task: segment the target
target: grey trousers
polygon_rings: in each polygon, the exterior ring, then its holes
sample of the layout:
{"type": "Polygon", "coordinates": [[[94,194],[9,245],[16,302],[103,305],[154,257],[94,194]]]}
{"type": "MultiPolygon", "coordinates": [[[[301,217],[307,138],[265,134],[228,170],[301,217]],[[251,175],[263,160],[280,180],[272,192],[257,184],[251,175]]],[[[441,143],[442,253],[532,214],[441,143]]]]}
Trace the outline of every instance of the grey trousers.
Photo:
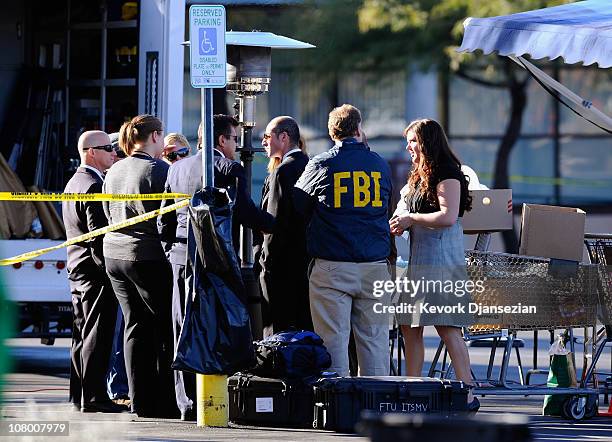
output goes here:
{"type": "MultiPolygon", "coordinates": [[[[182,326],[185,316],[185,310],[186,302],[185,298],[186,290],[186,284],[191,283],[190,269],[183,265],[171,263],[173,276],[172,315],[174,346],[174,352],[176,352],[182,326]]],[[[190,410],[195,408],[195,398],[196,394],[195,377],[194,373],[185,372],[178,370],[173,370],[177,405],[181,413],[186,413],[190,410]]]]}
{"type": "Polygon", "coordinates": [[[355,338],[360,376],[389,376],[389,314],[379,313],[382,305],[388,306],[390,295],[374,296],[374,281],[386,281],[391,279],[387,263],[383,262],[365,263],[340,262],[316,259],[313,266],[309,281],[311,313],[315,332],[322,337],[332,359],[332,365],[329,370],[337,372],[341,376],[349,376],[348,347],[351,327],[355,338]]]}

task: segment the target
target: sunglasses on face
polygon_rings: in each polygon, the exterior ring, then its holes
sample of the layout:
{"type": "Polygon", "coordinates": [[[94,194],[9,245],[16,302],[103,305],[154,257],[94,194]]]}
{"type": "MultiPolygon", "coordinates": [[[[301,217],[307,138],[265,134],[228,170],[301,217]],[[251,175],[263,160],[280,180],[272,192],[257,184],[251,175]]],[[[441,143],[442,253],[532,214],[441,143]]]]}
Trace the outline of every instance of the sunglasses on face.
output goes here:
{"type": "Polygon", "coordinates": [[[168,160],[173,162],[177,160],[179,156],[182,158],[186,157],[189,153],[189,149],[185,147],[176,151],[175,151],[165,154],[165,156],[168,160]]]}
{"type": "Polygon", "coordinates": [[[273,133],[274,134],[278,136],[279,138],[282,133],[286,133],[285,131],[275,132],[274,130],[270,132],[272,133],[264,133],[262,138],[263,140],[267,140],[271,139],[273,133]]]}
{"type": "Polygon", "coordinates": [[[110,153],[111,152],[112,152],[115,150],[111,144],[107,144],[107,145],[96,146],[84,147],[83,150],[93,149],[102,150],[103,150],[110,153]]]}
{"type": "Polygon", "coordinates": [[[229,140],[229,139],[233,139],[234,141],[234,142],[238,143],[238,136],[236,135],[224,135],[225,138],[229,140]]]}

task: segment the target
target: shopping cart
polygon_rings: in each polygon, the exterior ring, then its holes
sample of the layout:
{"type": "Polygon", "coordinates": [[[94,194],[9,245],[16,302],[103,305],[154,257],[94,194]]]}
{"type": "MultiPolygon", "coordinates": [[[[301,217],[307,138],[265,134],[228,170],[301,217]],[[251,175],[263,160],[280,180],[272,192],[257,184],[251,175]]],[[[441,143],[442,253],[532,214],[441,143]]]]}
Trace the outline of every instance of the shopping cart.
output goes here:
{"type": "MultiPolygon", "coordinates": [[[[598,288],[599,300],[599,309],[598,313],[599,319],[603,326],[593,334],[592,344],[593,348],[593,357],[591,362],[583,377],[587,383],[592,381],[595,387],[600,384],[598,376],[605,376],[603,386],[599,391],[605,394],[605,401],[608,402],[608,394],[612,392],[612,361],[611,363],[610,372],[596,372],[596,366],[607,344],[612,342],[612,234],[600,234],[586,233],[584,242],[588,252],[589,259],[592,264],[598,264],[600,271],[600,284],[598,288]]],[[[599,413],[600,416],[612,416],[612,403],[607,412],[599,413]]]]}
{"type": "MultiPolygon", "coordinates": [[[[520,356],[514,344],[518,331],[529,331],[565,329],[571,337],[573,328],[587,328],[596,326],[601,266],[597,265],[573,263],[545,258],[470,250],[465,252],[468,274],[473,281],[484,281],[485,291],[472,293],[472,302],[484,307],[507,306],[521,306],[535,310],[524,310],[476,314],[474,325],[465,330],[466,339],[480,339],[491,336],[494,342],[491,354],[486,379],[475,379],[477,386],[475,394],[492,395],[546,395],[559,394],[570,395],[565,408],[568,416],[578,420],[595,414],[597,410],[596,402],[598,390],[587,387],[587,377],[583,377],[578,387],[564,388],[554,388],[543,385],[524,385],[520,356]],[[508,368],[513,348],[518,354],[520,382],[508,379],[508,368]],[[496,346],[501,345],[503,337],[503,354],[498,378],[492,377],[496,346]]],[[[573,338],[569,343],[573,348],[573,338]]]]}

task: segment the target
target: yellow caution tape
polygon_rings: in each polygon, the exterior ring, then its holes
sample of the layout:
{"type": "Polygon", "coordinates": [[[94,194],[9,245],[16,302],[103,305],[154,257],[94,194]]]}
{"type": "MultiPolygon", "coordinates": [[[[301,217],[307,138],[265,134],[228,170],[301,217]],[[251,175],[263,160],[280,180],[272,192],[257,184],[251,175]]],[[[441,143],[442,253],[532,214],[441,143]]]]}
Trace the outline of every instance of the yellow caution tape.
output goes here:
{"type": "Polygon", "coordinates": [[[66,241],[59,245],[30,252],[25,253],[14,257],[0,260],[0,266],[6,266],[32,259],[49,252],[56,250],[88,240],[98,236],[146,221],[153,218],[189,205],[190,201],[187,199],[159,209],[143,214],[109,226],[92,231],[66,241]]]}
{"type": "Polygon", "coordinates": [[[80,193],[53,193],[31,192],[0,192],[0,201],[119,201],[142,200],[152,200],[179,199],[190,198],[190,195],[181,193],[164,193],[142,194],[112,194],[96,193],[92,194],[80,193]]]}
{"type": "MultiPolygon", "coordinates": [[[[571,178],[560,178],[537,176],[532,176],[512,175],[508,177],[510,183],[522,183],[538,185],[556,185],[565,186],[588,187],[610,187],[612,184],[612,180],[608,179],[593,179],[571,178]]],[[[493,174],[489,173],[481,173],[477,172],[479,178],[484,179],[493,179],[493,174]]]]}

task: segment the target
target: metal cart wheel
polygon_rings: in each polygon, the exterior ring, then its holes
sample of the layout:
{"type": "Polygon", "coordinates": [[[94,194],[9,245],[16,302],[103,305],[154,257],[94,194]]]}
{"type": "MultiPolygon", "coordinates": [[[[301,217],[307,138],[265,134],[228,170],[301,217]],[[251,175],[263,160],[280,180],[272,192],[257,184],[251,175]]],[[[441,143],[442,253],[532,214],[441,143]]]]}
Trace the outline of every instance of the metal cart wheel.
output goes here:
{"type": "Polygon", "coordinates": [[[562,413],[565,418],[574,420],[575,421],[579,421],[585,418],[587,410],[586,404],[587,398],[583,396],[572,396],[564,401],[562,408],[562,413]]]}

